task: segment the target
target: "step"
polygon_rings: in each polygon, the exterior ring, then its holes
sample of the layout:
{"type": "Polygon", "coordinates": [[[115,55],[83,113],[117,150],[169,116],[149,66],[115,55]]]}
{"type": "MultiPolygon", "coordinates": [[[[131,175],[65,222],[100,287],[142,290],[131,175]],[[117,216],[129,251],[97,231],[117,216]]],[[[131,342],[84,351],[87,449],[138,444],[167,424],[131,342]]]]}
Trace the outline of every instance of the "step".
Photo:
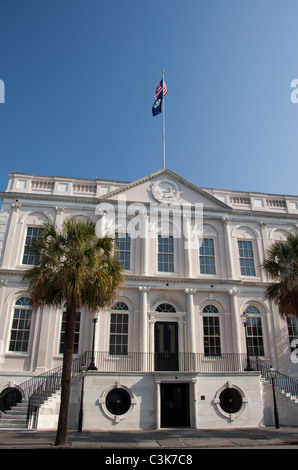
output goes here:
{"type": "Polygon", "coordinates": [[[22,401],[24,402],[20,402],[15,405],[10,408],[12,409],[26,409],[27,411],[28,405],[28,401],[22,401]]]}
{"type": "Polygon", "coordinates": [[[9,428],[10,429],[20,428],[27,429],[27,424],[26,420],[11,420],[1,419],[0,422],[0,429],[6,428],[5,429],[9,428]]]}
{"type": "Polygon", "coordinates": [[[10,419],[4,418],[0,420],[0,424],[21,424],[26,423],[26,416],[23,420],[23,418],[8,418],[10,419]]]}
{"type": "Polygon", "coordinates": [[[5,415],[13,415],[11,414],[18,415],[26,415],[28,407],[24,408],[17,408],[15,407],[10,410],[6,410],[5,413],[5,415]]]}
{"type": "Polygon", "coordinates": [[[1,413],[0,424],[0,430],[9,429],[27,429],[27,419],[28,401],[26,400],[17,404],[4,412],[1,413]]]}
{"type": "Polygon", "coordinates": [[[9,419],[15,417],[20,417],[27,416],[27,411],[25,410],[7,410],[4,415],[3,417],[9,419]]]}

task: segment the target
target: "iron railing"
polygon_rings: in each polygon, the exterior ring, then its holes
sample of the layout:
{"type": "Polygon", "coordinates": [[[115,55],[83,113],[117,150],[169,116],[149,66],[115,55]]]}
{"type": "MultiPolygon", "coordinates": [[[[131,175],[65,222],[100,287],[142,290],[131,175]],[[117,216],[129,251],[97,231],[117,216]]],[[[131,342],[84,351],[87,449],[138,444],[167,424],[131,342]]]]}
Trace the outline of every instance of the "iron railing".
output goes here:
{"type": "MultiPolygon", "coordinates": [[[[72,379],[79,375],[83,364],[87,366],[92,362],[97,368],[98,372],[144,372],[169,371],[217,373],[222,372],[243,372],[247,364],[246,354],[238,354],[230,353],[207,357],[203,354],[193,353],[130,353],[123,355],[112,355],[108,352],[93,352],[87,351],[81,356],[73,361],[72,379]]],[[[31,395],[29,399],[27,418],[27,424],[29,428],[37,428],[38,416],[40,407],[47,399],[61,388],[62,372],[62,366],[61,366],[43,375],[43,379],[31,395]]]]}
{"type": "MultiPolygon", "coordinates": [[[[108,352],[93,352],[87,351],[73,361],[72,370],[72,379],[79,377],[83,364],[87,367],[91,362],[95,364],[98,372],[137,372],[141,373],[148,372],[170,372],[220,373],[245,372],[247,365],[247,354],[225,353],[215,356],[206,356],[202,353],[131,353],[120,355],[112,355],[108,352]]],[[[16,387],[21,393],[23,400],[28,400],[27,424],[29,428],[36,428],[40,406],[53,394],[61,389],[62,373],[62,366],[60,366],[32,378],[16,387]]],[[[298,396],[298,381],[276,371],[275,386],[292,396],[298,396]]],[[[250,365],[265,378],[270,381],[270,365],[259,358],[250,358],[250,365]]]]}
{"type": "MultiPolygon", "coordinates": [[[[220,372],[243,372],[247,366],[246,354],[226,353],[215,356],[206,356],[202,353],[137,353],[131,352],[121,355],[112,355],[108,352],[94,352],[94,362],[98,371],[105,372],[145,372],[168,371],[217,373],[220,372]]],[[[86,352],[86,360],[87,366],[91,361],[91,352],[86,352]]]]}
{"type": "MultiPolygon", "coordinates": [[[[292,397],[298,397],[298,380],[283,374],[278,371],[275,371],[274,384],[275,388],[292,397]]],[[[256,370],[260,372],[262,377],[266,380],[272,383],[272,379],[270,371],[271,367],[268,363],[258,357],[251,359],[251,363],[256,370]]]]}
{"type": "MultiPolygon", "coordinates": [[[[27,424],[28,428],[33,428],[33,429],[37,427],[38,416],[40,407],[49,397],[56,393],[61,389],[62,381],[62,370],[63,366],[62,365],[53,370],[48,371],[47,375],[43,376],[44,380],[38,385],[38,381],[35,389],[29,398],[28,404],[27,419],[27,424]]],[[[86,358],[87,354],[86,352],[72,361],[72,367],[71,380],[75,379],[79,375],[81,374],[82,366],[86,364],[86,358]]]]}

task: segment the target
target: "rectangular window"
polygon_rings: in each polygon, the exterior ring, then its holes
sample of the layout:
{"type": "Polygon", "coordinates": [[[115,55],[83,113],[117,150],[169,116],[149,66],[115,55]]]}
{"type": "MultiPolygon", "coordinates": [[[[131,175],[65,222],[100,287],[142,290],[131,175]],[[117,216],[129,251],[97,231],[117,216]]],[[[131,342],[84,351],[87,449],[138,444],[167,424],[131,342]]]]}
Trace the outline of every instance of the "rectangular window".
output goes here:
{"type": "Polygon", "coordinates": [[[109,351],[110,355],[128,355],[128,314],[122,313],[111,313],[110,334],[110,346],[109,351]]]}
{"type": "Polygon", "coordinates": [[[256,276],[255,268],[254,263],[254,255],[253,250],[252,241],[242,240],[238,240],[239,256],[241,272],[241,275],[250,276],[256,276]]]}
{"type": "Polygon", "coordinates": [[[200,247],[199,251],[200,263],[200,273],[203,274],[216,274],[215,263],[215,259],[214,240],[211,238],[205,238],[202,240],[200,240],[200,247]]]}
{"type": "Polygon", "coordinates": [[[115,237],[118,248],[118,258],[121,263],[123,266],[124,270],[130,270],[131,247],[131,238],[129,234],[125,234],[125,236],[117,233],[116,232],[115,237]]]}
{"type": "MultiPolygon", "coordinates": [[[[75,330],[74,347],[73,352],[74,354],[78,354],[79,346],[79,342],[80,322],[80,312],[77,312],[76,315],[75,326],[75,330]]],[[[63,311],[61,329],[60,340],[59,353],[63,355],[64,340],[65,336],[66,316],[66,311],[63,311]]]]}
{"type": "Polygon", "coordinates": [[[174,272],[174,237],[172,236],[165,237],[161,235],[158,235],[158,272],[174,272]]]}
{"type": "Polygon", "coordinates": [[[42,232],[43,229],[40,227],[28,227],[27,230],[26,238],[25,243],[22,264],[31,265],[35,265],[37,262],[37,258],[30,248],[30,245],[39,237],[42,232]]]}
{"type": "Polygon", "coordinates": [[[204,355],[208,357],[217,356],[221,356],[220,332],[220,326],[219,317],[209,316],[204,316],[203,319],[204,339],[203,337],[204,343],[204,355]]]}
{"type": "Polygon", "coordinates": [[[297,343],[293,343],[295,344],[293,346],[292,343],[294,340],[298,340],[298,318],[292,317],[288,317],[290,318],[287,318],[288,331],[291,353],[296,349],[297,349],[297,343]]]}
{"type": "Polygon", "coordinates": [[[247,318],[247,336],[248,352],[249,356],[265,356],[263,340],[262,325],[261,318],[252,316],[247,318]]]}
{"type": "Polygon", "coordinates": [[[28,352],[28,347],[30,332],[32,313],[32,309],[15,308],[14,313],[11,332],[11,336],[10,340],[9,351],[18,352],[28,352]]]}

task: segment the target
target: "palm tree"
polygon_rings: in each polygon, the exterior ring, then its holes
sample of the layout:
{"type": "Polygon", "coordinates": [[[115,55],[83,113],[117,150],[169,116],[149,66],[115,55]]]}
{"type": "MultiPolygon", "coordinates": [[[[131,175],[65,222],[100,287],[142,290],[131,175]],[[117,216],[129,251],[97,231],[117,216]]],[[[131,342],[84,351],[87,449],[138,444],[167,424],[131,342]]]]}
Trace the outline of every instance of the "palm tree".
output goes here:
{"type": "Polygon", "coordinates": [[[298,317],[298,233],[294,234],[288,234],[286,242],[276,242],[267,250],[266,257],[262,265],[269,278],[275,282],[265,289],[265,294],[267,298],[274,301],[278,307],[280,315],[284,318],[292,317],[293,316],[298,317]]]}
{"type": "Polygon", "coordinates": [[[110,304],[114,299],[123,281],[123,271],[117,257],[114,239],[108,237],[98,238],[95,232],[95,223],[78,221],[67,219],[64,224],[61,231],[57,231],[53,223],[45,224],[41,235],[30,247],[37,258],[36,265],[25,272],[22,280],[27,283],[32,306],[37,308],[48,305],[61,306],[64,301],[66,305],[66,319],[61,388],[61,401],[55,445],[66,445],[72,364],[75,329],[75,319],[77,310],[85,305],[90,311],[95,311],[110,304]]]}

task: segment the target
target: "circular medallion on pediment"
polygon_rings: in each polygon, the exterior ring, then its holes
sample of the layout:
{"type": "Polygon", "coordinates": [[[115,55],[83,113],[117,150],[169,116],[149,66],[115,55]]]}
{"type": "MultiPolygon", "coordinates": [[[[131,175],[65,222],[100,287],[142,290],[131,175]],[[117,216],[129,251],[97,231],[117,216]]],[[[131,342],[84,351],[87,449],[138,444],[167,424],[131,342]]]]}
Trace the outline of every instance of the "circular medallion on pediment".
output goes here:
{"type": "Polygon", "coordinates": [[[158,201],[164,203],[169,203],[176,202],[180,199],[181,192],[180,188],[178,184],[172,180],[167,178],[160,178],[152,183],[151,187],[151,191],[154,198],[158,201]]]}

